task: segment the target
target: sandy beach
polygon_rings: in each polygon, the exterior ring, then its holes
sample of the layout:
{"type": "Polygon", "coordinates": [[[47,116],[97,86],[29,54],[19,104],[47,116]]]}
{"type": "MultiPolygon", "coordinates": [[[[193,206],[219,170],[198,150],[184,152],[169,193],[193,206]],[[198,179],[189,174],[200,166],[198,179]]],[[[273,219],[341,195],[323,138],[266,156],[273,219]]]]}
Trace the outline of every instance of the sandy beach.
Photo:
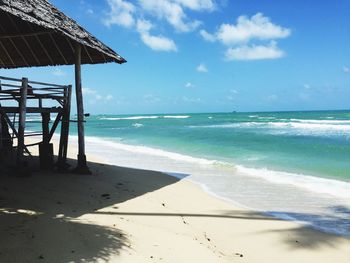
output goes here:
{"type": "MultiPolygon", "coordinates": [[[[93,175],[64,174],[34,171],[32,176],[23,178],[15,175],[1,175],[0,194],[0,262],[329,262],[346,263],[350,262],[350,239],[316,231],[295,223],[281,220],[241,208],[207,194],[200,186],[186,180],[182,180],[159,172],[115,166],[102,163],[98,156],[88,155],[89,165],[93,175]]],[[[77,150],[71,146],[69,157],[74,158],[77,150]]]]}

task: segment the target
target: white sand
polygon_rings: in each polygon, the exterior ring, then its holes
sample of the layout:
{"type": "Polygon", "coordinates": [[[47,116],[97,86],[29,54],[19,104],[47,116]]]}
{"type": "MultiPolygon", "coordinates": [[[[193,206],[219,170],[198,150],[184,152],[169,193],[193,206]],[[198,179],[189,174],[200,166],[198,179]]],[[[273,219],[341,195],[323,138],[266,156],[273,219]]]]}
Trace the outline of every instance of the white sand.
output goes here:
{"type": "MultiPolygon", "coordinates": [[[[350,263],[350,239],[323,233],[309,229],[295,223],[280,220],[237,207],[209,195],[196,185],[185,180],[180,180],[158,172],[120,167],[98,163],[98,157],[88,156],[93,175],[58,174],[46,172],[36,172],[29,178],[19,178],[15,176],[0,176],[0,262],[233,262],[315,262],[350,263]]],[[[75,158],[76,152],[73,147],[68,156],[75,158]]]]}

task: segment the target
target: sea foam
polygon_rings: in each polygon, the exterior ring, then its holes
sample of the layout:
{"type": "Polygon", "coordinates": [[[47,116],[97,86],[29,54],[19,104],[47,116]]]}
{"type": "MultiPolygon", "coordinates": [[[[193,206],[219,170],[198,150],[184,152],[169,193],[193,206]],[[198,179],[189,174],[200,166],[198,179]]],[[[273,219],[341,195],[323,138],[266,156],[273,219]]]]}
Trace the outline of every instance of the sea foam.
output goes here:
{"type": "Polygon", "coordinates": [[[102,145],[117,150],[127,151],[129,152],[157,158],[159,157],[166,158],[179,162],[184,162],[193,164],[195,169],[196,165],[207,166],[212,169],[216,169],[220,172],[225,172],[230,171],[248,176],[251,176],[265,180],[275,184],[292,185],[305,190],[317,193],[326,194],[342,198],[350,198],[350,182],[346,182],[303,174],[292,173],[281,171],[272,170],[265,168],[252,168],[237,164],[218,160],[213,160],[195,157],[187,155],[150,147],[137,145],[131,145],[95,137],[87,137],[87,141],[99,147],[102,145]]]}

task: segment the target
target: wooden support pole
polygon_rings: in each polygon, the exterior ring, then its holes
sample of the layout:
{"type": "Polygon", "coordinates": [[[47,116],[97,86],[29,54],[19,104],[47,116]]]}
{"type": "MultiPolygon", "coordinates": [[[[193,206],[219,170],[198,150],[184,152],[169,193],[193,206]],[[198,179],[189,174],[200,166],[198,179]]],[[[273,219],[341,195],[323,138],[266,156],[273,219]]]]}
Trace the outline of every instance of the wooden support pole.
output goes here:
{"type": "MultiPolygon", "coordinates": [[[[2,158],[2,143],[3,139],[2,130],[2,116],[0,111],[0,162],[2,158]]],[[[2,90],[1,83],[1,79],[0,82],[0,90],[2,90]]],[[[1,103],[0,106],[1,108],[1,103]]]]}
{"type": "Polygon", "coordinates": [[[49,129],[50,113],[48,112],[46,113],[42,113],[42,122],[43,142],[44,144],[48,144],[49,142],[49,129]]]}
{"type": "MultiPolygon", "coordinates": [[[[2,125],[2,115],[0,111],[0,162],[2,161],[3,157],[3,139],[2,128],[3,130],[2,125]]],[[[1,170],[0,172],[1,174],[1,170]]]]}
{"type": "Polygon", "coordinates": [[[69,85],[67,90],[66,91],[67,94],[66,99],[64,115],[64,119],[65,123],[64,128],[64,141],[63,154],[63,158],[64,162],[66,162],[68,150],[69,135],[70,117],[71,99],[72,87],[73,86],[69,85]]]}
{"type": "MultiPolygon", "coordinates": [[[[2,161],[3,157],[3,136],[2,132],[3,128],[2,126],[3,118],[1,112],[0,113],[0,162],[2,161]]],[[[0,81],[0,91],[2,90],[1,79],[0,81]]],[[[1,168],[0,170],[0,175],[1,173],[1,168]]],[[[1,108],[1,103],[0,106],[1,108]]]]}
{"type": "Polygon", "coordinates": [[[61,130],[59,148],[58,161],[57,165],[59,171],[63,171],[67,170],[68,166],[67,161],[66,163],[67,158],[68,140],[69,136],[70,114],[71,98],[71,94],[72,86],[68,86],[66,90],[65,91],[65,98],[63,111],[62,115],[61,126],[61,130]]]}
{"type": "Polygon", "coordinates": [[[49,143],[50,141],[50,133],[49,129],[50,113],[48,112],[41,114],[42,118],[42,143],[39,144],[40,165],[42,169],[52,169],[53,167],[53,145],[49,143]]]}
{"type": "Polygon", "coordinates": [[[19,122],[18,133],[17,160],[17,165],[20,166],[22,165],[23,157],[23,152],[25,147],[24,142],[24,133],[25,129],[26,111],[27,94],[28,84],[28,79],[26,78],[22,78],[22,86],[20,90],[19,111],[19,122]]]}
{"type": "MultiPolygon", "coordinates": [[[[3,143],[2,128],[2,116],[0,111],[0,162],[2,158],[1,159],[2,155],[2,147],[3,143]]],[[[0,91],[2,90],[1,81],[0,79],[0,91]]],[[[0,106],[1,108],[1,103],[0,106]]]]}
{"type": "Polygon", "coordinates": [[[75,50],[75,82],[76,96],[77,110],[78,142],[78,164],[75,170],[77,173],[86,174],[91,174],[87,166],[86,160],[85,149],[84,126],[84,117],[83,98],[82,94],[81,71],[81,45],[76,43],[75,50]]]}

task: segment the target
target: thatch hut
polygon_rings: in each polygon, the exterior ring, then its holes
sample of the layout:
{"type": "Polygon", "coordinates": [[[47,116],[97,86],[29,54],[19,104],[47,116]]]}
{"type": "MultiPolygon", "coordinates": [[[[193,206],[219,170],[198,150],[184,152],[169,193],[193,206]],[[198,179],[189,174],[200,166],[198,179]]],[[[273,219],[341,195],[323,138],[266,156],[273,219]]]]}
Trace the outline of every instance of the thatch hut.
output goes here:
{"type": "Polygon", "coordinates": [[[42,66],[71,65],[75,65],[75,88],[77,104],[78,144],[79,146],[77,171],[84,172],[88,172],[85,153],[84,130],[84,114],[81,79],[81,64],[92,64],[114,62],[121,64],[127,61],[93,36],[73,20],[64,14],[46,0],[0,0],[0,68],[12,68],[42,66]]]}

